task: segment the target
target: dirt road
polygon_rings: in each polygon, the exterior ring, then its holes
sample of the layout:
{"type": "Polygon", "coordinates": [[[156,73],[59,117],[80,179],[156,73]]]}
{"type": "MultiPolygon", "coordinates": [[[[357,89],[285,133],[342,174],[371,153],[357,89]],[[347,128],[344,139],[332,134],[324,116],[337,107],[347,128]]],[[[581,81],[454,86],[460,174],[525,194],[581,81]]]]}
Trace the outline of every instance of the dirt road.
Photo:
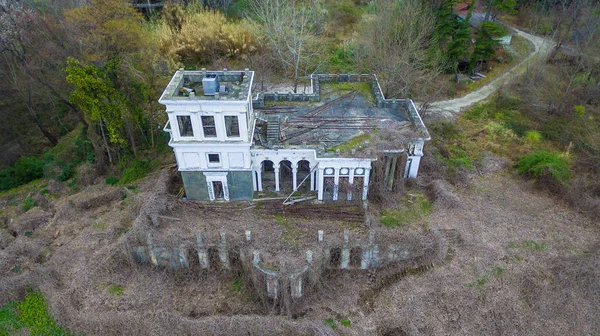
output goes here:
{"type": "Polygon", "coordinates": [[[478,102],[482,101],[488,97],[502,86],[510,81],[514,78],[521,75],[527,70],[529,66],[546,58],[552,50],[555,44],[552,40],[534,35],[515,29],[516,34],[525,38],[534,44],[534,50],[528,57],[506,72],[493,80],[488,84],[462,97],[454,99],[435,102],[429,108],[429,115],[436,120],[452,120],[458,116],[463,110],[478,102]]]}

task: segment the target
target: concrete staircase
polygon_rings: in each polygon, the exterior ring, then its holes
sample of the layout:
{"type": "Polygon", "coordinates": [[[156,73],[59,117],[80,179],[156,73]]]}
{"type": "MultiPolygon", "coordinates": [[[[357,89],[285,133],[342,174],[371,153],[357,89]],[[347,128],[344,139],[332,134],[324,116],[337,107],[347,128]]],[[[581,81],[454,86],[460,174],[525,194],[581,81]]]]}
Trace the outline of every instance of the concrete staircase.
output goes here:
{"type": "Polygon", "coordinates": [[[279,116],[268,116],[267,119],[267,141],[271,143],[278,143],[280,140],[280,123],[279,116]]]}

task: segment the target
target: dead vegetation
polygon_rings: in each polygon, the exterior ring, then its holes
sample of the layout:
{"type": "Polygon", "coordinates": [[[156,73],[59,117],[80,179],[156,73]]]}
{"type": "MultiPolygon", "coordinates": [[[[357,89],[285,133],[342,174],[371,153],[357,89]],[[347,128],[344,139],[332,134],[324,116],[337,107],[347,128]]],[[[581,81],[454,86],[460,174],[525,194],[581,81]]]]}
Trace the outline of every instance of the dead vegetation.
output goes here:
{"type": "MultiPolygon", "coordinates": [[[[145,242],[148,232],[156,232],[157,244],[195,244],[185,239],[200,231],[205,232],[207,240],[218,241],[218,232],[225,229],[232,244],[242,244],[244,229],[253,230],[253,239],[270,260],[303,255],[306,241],[316,241],[315,227],[325,229],[326,239],[341,240],[343,231],[349,229],[352,239],[361,239],[364,223],[349,224],[345,221],[333,221],[336,207],[326,204],[317,207],[300,203],[282,210],[273,205],[258,203],[211,204],[178,200],[168,194],[170,175],[164,171],[149,177],[150,182],[131,192],[110,186],[94,186],[69,197],[49,200],[51,216],[46,222],[43,211],[36,208],[14,218],[14,223],[37,223],[31,235],[22,234],[8,239],[9,243],[0,253],[0,304],[21,297],[30,285],[41,289],[58,321],[72,330],[88,334],[119,335],[160,335],[169,334],[236,335],[256,334],[285,335],[435,335],[443,334],[490,335],[529,333],[533,335],[594,333],[600,329],[598,322],[598,234],[591,220],[537,191],[530,185],[503,172],[471,174],[464,187],[455,187],[442,180],[431,180],[425,189],[434,201],[433,211],[427,219],[429,227],[440,232],[454,231],[459,239],[442,239],[453,244],[451,257],[432,268],[415,268],[441,258],[435,253],[423,254],[422,258],[381,271],[353,271],[317,270],[323,274],[305,298],[290,310],[284,299],[278,304],[260,298],[249,286],[253,279],[237,272],[217,271],[202,272],[194,255],[190,255],[191,269],[187,271],[172,271],[135,264],[127,252],[134,244],[145,242]],[[271,315],[283,309],[292,312],[293,318],[271,315]],[[326,319],[337,325],[334,330],[326,319]]],[[[373,222],[378,238],[408,245],[421,244],[426,248],[441,243],[433,236],[426,238],[397,229],[386,229],[373,222]]],[[[349,215],[357,208],[347,204],[349,215]]]]}

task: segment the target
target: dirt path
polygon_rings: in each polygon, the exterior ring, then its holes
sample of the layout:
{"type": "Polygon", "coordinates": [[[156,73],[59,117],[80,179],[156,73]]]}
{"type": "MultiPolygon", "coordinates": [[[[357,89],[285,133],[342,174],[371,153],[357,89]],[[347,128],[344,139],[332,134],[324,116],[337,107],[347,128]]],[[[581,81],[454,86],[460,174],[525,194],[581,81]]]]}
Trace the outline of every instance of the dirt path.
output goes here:
{"type": "Polygon", "coordinates": [[[527,70],[529,66],[544,59],[548,56],[555,44],[552,40],[534,35],[515,29],[516,33],[533,43],[534,47],[534,51],[530,55],[508,71],[493,80],[488,84],[462,97],[454,99],[435,102],[429,107],[429,114],[433,119],[452,120],[458,116],[463,110],[478,102],[482,101],[488,97],[502,86],[512,80],[512,79],[521,75],[527,70]]]}

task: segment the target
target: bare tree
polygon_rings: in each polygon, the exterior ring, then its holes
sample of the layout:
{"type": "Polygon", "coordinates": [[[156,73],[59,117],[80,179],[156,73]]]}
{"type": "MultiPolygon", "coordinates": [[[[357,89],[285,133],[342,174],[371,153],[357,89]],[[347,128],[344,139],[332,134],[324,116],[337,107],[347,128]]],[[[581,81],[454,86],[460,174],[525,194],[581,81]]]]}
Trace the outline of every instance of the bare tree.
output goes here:
{"type": "Polygon", "coordinates": [[[269,43],[274,59],[280,63],[289,73],[293,74],[294,82],[294,92],[297,91],[299,77],[307,72],[312,60],[319,52],[319,48],[315,41],[316,27],[313,17],[320,10],[306,2],[298,3],[292,0],[253,0],[249,6],[253,17],[249,18],[255,22],[269,43]]]}
{"type": "Polygon", "coordinates": [[[433,79],[441,73],[440,61],[434,45],[432,45],[432,37],[436,23],[431,7],[424,2],[417,0],[407,0],[405,1],[378,1],[378,7],[377,20],[370,21],[361,32],[361,45],[357,53],[357,63],[366,71],[371,71],[377,74],[382,85],[384,95],[395,97],[411,97],[430,85],[433,79]]]}

